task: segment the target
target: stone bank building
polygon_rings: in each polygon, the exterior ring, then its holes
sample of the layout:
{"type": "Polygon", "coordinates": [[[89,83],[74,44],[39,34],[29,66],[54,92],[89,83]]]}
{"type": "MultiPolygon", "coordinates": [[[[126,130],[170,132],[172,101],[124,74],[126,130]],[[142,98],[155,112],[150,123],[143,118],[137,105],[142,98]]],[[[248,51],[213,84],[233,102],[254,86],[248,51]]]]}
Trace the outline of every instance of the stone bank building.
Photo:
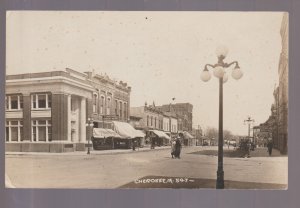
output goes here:
{"type": "Polygon", "coordinates": [[[95,128],[112,128],[113,121],[119,121],[128,122],[129,118],[130,100],[130,95],[131,89],[124,81],[117,82],[111,79],[106,75],[100,75],[93,72],[88,72],[82,73],[68,68],[63,71],[57,71],[11,75],[6,75],[6,95],[5,99],[6,117],[6,132],[5,136],[6,144],[6,151],[13,151],[26,152],[30,151],[49,152],[84,151],[87,145],[87,140],[91,135],[91,129],[87,126],[88,120],[92,120],[95,128]]]}

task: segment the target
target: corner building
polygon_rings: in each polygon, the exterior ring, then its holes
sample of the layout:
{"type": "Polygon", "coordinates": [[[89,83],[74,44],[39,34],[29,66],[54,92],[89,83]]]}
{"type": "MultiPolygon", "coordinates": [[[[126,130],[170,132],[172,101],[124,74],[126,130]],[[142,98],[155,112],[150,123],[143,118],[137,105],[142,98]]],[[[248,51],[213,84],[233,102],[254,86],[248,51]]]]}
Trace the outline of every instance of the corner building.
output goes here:
{"type": "Polygon", "coordinates": [[[129,117],[130,96],[131,88],[125,83],[121,81],[118,83],[108,77],[88,72],[82,73],[68,68],[64,71],[58,71],[12,75],[6,75],[6,146],[6,151],[31,152],[29,151],[42,152],[55,152],[84,151],[87,146],[87,138],[91,136],[91,128],[86,126],[88,119],[92,119],[95,127],[104,128],[112,128],[112,121],[115,120],[127,122],[129,117]]]}

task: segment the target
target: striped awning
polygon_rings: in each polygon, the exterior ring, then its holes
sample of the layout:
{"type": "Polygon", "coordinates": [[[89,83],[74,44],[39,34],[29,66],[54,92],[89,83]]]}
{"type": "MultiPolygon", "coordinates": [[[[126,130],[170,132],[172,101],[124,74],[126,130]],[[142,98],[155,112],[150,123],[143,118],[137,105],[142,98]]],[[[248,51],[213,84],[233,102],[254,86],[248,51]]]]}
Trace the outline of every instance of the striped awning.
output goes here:
{"type": "Polygon", "coordinates": [[[113,121],[114,126],[114,130],[123,138],[140,138],[145,136],[145,134],[141,131],[134,129],[130,124],[125,122],[113,121]]]}
{"type": "Polygon", "coordinates": [[[111,129],[97,128],[93,128],[93,137],[96,138],[107,138],[111,137],[116,138],[121,138],[121,136],[117,133],[111,129]]]}
{"type": "Polygon", "coordinates": [[[168,140],[172,139],[165,133],[161,131],[157,130],[148,130],[154,133],[156,135],[161,138],[170,139],[168,140]]]}

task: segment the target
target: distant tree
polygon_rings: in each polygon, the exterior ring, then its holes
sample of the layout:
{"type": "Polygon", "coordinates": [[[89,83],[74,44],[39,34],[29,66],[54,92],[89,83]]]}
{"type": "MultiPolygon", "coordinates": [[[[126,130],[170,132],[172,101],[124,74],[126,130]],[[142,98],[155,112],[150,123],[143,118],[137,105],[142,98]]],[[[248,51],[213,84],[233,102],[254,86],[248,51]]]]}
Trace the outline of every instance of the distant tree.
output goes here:
{"type": "Polygon", "coordinates": [[[214,138],[218,138],[218,130],[216,128],[212,127],[207,127],[206,131],[205,132],[206,137],[208,137],[210,139],[214,138]]]}
{"type": "MultiPolygon", "coordinates": [[[[212,139],[213,138],[218,139],[218,130],[216,128],[212,127],[207,127],[206,132],[205,130],[205,134],[208,138],[212,139]]],[[[227,140],[233,139],[235,136],[230,132],[232,131],[227,130],[223,130],[223,138],[227,140]]]]}

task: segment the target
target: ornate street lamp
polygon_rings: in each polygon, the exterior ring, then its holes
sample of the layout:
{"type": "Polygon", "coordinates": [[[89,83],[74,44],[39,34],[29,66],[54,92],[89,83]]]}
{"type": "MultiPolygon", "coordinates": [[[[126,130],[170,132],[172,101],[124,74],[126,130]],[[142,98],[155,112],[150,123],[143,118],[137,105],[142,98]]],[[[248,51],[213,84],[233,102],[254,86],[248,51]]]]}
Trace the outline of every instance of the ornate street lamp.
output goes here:
{"type": "Polygon", "coordinates": [[[92,132],[94,124],[93,123],[93,119],[92,118],[88,118],[88,122],[86,124],[87,127],[89,127],[89,133],[90,131],[88,138],[88,147],[87,154],[90,154],[90,142],[93,131],[92,132]]]}
{"type": "Polygon", "coordinates": [[[211,77],[211,75],[208,69],[209,66],[213,69],[213,73],[215,77],[219,79],[219,125],[218,158],[218,168],[217,173],[216,188],[219,189],[224,189],[224,182],[223,159],[223,83],[227,82],[228,78],[228,76],[225,70],[229,68],[230,66],[235,65],[234,69],[232,71],[232,77],[237,80],[241,78],[243,76],[243,72],[240,69],[239,65],[237,61],[234,61],[230,63],[225,63],[224,60],[228,53],[228,51],[227,47],[222,46],[217,48],[216,53],[218,59],[218,63],[213,65],[209,64],[206,64],[203,71],[201,75],[201,79],[205,82],[209,81],[211,77]]]}
{"type": "MultiPolygon", "coordinates": [[[[248,123],[248,139],[250,142],[250,127],[251,123],[254,123],[254,119],[252,119],[249,115],[247,120],[244,120],[244,124],[248,123]]],[[[253,144],[254,142],[254,132],[253,134],[253,144]]]]}

